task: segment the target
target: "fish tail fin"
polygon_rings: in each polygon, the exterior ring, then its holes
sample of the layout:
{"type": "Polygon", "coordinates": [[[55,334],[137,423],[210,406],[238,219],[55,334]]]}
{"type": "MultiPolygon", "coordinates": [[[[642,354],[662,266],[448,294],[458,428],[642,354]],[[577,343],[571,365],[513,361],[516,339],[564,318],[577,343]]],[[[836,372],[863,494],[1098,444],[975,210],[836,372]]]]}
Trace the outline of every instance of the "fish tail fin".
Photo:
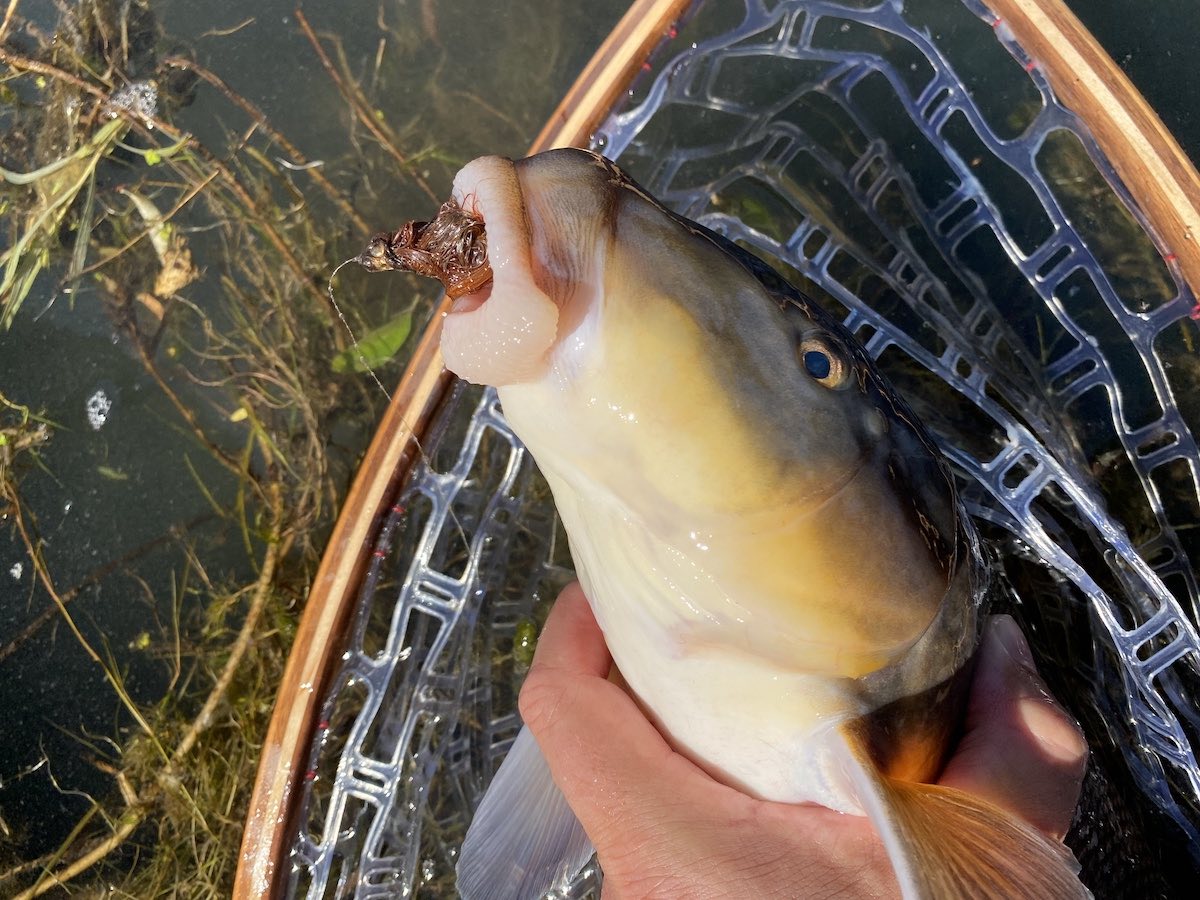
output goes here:
{"type": "Polygon", "coordinates": [[[458,893],[465,900],[537,900],[555,888],[561,888],[584,867],[594,852],[590,841],[555,782],[532,734],[524,726],[487,790],[464,839],[456,869],[458,893]]]}
{"type": "Polygon", "coordinates": [[[853,753],[849,772],[862,804],[884,842],[906,900],[948,900],[967,897],[983,900],[1021,897],[1042,900],[1084,900],[1093,896],[1078,878],[1079,867],[1069,849],[990,802],[953,788],[898,780],[883,775],[860,753],[853,753]]]}

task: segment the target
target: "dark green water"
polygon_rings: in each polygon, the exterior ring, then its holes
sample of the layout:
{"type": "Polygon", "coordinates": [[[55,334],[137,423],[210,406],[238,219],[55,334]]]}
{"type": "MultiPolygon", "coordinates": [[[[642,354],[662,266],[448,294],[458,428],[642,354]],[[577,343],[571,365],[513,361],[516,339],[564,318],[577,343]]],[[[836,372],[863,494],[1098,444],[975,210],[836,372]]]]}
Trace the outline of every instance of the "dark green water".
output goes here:
{"type": "Polygon", "coordinates": [[[1067,4],[1097,39],[1149,102],[1195,164],[1200,158],[1200,122],[1196,99],[1200,94],[1200,71],[1194,61],[1200,17],[1200,8],[1191,0],[1155,0],[1151,4],[1131,0],[1067,0],[1067,4]]]}

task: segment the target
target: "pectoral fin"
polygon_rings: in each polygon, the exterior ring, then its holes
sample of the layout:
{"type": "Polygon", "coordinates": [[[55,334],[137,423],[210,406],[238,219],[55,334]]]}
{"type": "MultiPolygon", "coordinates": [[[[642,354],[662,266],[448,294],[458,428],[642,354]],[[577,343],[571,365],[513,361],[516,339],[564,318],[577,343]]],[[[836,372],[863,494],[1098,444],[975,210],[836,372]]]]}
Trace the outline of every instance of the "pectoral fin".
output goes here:
{"type": "Polygon", "coordinates": [[[880,774],[849,727],[843,730],[849,752],[848,771],[862,804],[884,842],[906,900],[931,900],[1037,898],[1044,900],[1081,900],[1092,896],[1076,875],[1080,868],[1068,849],[995,805],[959,790],[941,786],[900,781],[880,774]]]}
{"type": "Polygon", "coordinates": [[[457,887],[463,900],[538,900],[552,889],[561,888],[585,866],[595,850],[553,778],[533,735],[523,727],[486,793],[466,834],[457,868],[457,887]]]}

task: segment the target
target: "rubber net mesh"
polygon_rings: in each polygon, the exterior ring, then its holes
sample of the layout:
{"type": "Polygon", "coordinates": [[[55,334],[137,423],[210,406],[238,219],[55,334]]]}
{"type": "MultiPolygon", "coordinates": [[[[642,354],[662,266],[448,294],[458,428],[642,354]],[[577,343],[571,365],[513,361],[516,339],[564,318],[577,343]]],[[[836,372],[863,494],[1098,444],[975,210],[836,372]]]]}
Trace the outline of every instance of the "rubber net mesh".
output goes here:
{"type": "MultiPolygon", "coordinates": [[[[594,141],[666,204],[754,249],[845,320],[937,436],[955,467],[1008,588],[1000,602],[1021,618],[1052,687],[1084,723],[1094,748],[1094,770],[1071,839],[1089,874],[1089,852],[1118,835],[1123,858],[1179,853],[1192,865],[1200,842],[1200,768],[1196,759],[1197,563],[1200,547],[1196,425],[1200,420],[1200,372],[1194,298],[1078,119],[1056,101],[1041,73],[984,5],[951,1],[766,3],[699,5],[673,33],[594,141]]],[[[569,554],[544,482],[504,420],[493,393],[458,385],[423,443],[425,457],[378,534],[341,673],[320,721],[294,844],[292,894],[312,896],[453,896],[453,865],[469,816],[520,726],[514,702],[528,662],[527,639],[570,574],[569,554]]],[[[591,869],[562,895],[584,896],[600,877],[591,869]]],[[[1109,878],[1102,858],[1090,876],[1109,878]]]]}

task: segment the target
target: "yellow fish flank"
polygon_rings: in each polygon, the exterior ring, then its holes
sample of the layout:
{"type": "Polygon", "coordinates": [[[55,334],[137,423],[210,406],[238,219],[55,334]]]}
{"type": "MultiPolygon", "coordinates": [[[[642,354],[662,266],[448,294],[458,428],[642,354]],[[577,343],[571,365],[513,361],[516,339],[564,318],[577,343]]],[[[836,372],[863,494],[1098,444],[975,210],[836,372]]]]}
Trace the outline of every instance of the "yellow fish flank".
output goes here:
{"type": "MultiPolygon", "coordinates": [[[[455,181],[455,198],[485,220],[493,284],[457,305],[444,322],[443,352],[453,372],[497,387],[505,414],[546,475],[570,540],[577,571],[620,674],[671,745],[725,783],[765,800],[815,803],[870,818],[884,841],[906,897],[1087,896],[1056,845],[994,806],[933,784],[961,715],[987,582],[974,533],[959,504],[951,477],[927,435],[845,330],[756,259],[711,233],[666,211],[611,163],[584,151],[563,149],[516,162],[489,156],[467,165],[455,181]]],[[[458,886],[467,899],[535,897],[584,859],[588,848],[531,740],[523,733],[491,786],[463,847],[458,886]]]]}

